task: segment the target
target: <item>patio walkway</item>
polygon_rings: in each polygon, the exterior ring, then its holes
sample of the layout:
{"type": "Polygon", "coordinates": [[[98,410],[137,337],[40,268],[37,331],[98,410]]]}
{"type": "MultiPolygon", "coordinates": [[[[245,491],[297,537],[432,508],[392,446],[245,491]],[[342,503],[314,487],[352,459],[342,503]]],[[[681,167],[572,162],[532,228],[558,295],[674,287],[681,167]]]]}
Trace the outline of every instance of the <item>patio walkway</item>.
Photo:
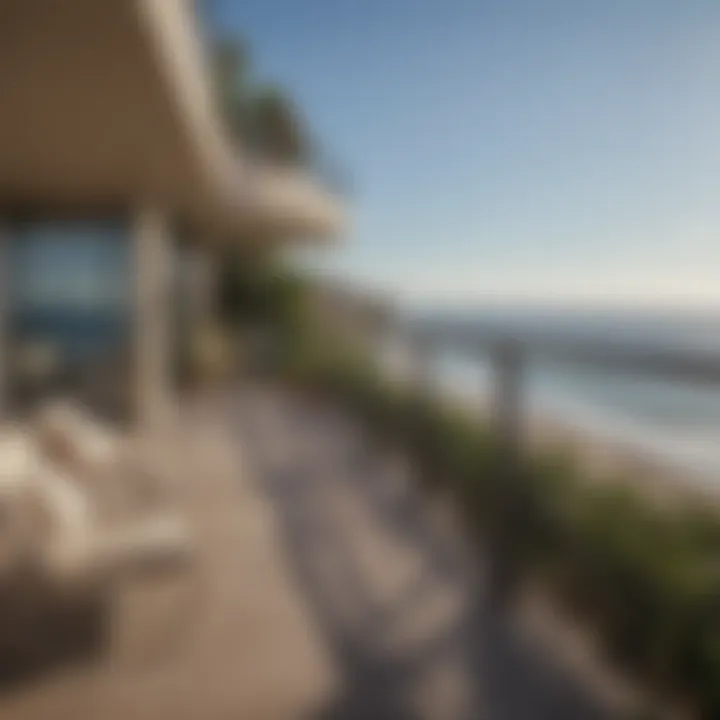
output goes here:
{"type": "Polygon", "coordinates": [[[521,720],[586,720],[624,716],[617,709],[628,702],[628,690],[609,678],[583,642],[545,608],[531,602],[512,621],[490,610],[484,602],[478,550],[467,546],[448,511],[422,500],[406,463],[399,457],[380,457],[369,452],[360,429],[342,414],[263,389],[246,392],[232,423],[244,439],[246,456],[259,490],[268,497],[279,519],[282,541],[295,579],[308,601],[340,677],[341,694],[330,702],[319,718],[397,718],[521,720]]]}
{"type": "Polygon", "coordinates": [[[496,617],[484,607],[476,553],[466,548],[446,514],[423,505],[400,458],[377,458],[368,453],[358,429],[340,415],[266,389],[251,388],[189,411],[156,450],[179,501],[192,521],[198,547],[197,570],[175,589],[127,589],[120,599],[115,641],[109,656],[97,666],[64,671],[0,698],[2,720],[43,720],[60,717],[112,720],[246,719],[251,720],[376,720],[414,718],[433,720],[590,720],[617,717],[602,698],[614,694],[594,677],[592,683],[578,679],[578,660],[567,659],[555,633],[549,642],[523,625],[496,617]]]}
{"type": "Polygon", "coordinates": [[[300,595],[291,579],[278,538],[275,515],[266,498],[257,493],[241,465],[239,451],[227,433],[226,417],[214,402],[184,413],[181,420],[153,450],[150,460],[160,469],[191,524],[197,552],[194,572],[169,585],[124,588],[117,601],[115,626],[110,651],[96,666],[68,668],[0,696],[1,720],[214,720],[268,720],[313,717],[334,693],[335,669],[300,595]]]}

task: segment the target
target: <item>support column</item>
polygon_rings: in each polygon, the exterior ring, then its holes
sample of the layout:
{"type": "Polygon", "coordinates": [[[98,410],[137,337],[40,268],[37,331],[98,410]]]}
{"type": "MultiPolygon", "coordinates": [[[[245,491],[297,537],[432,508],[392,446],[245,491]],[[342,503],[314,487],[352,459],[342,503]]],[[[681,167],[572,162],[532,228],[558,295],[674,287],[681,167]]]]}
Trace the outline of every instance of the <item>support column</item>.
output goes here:
{"type": "Polygon", "coordinates": [[[10,258],[10,235],[7,226],[0,222],[0,421],[6,420],[8,412],[8,376],[10,361],[10,347],[8,335],[8,326],[10,307],[10,286],[11,274],[9,266],[10,258]]]}
{"type": "Polygon", "coordinates": [[[215,284],[217,271],[214,253],[206,247],[202,247],[195,245],[190,252],[189,300],[191,319],[194,329],[207,327],[214,319],[215,284]]]}
{"type": "Polygon", "coordinates": [[[134,376],[133,383],[135,418],[140,431],[144,433],[151,432],[164,422],[170,409],[172,368],[171,361],[171,297],[172,243],[166,215],[157,207],[145,206],[138,209],[133,226],[135,307],[133,347],[134,363],[134,376]]]}

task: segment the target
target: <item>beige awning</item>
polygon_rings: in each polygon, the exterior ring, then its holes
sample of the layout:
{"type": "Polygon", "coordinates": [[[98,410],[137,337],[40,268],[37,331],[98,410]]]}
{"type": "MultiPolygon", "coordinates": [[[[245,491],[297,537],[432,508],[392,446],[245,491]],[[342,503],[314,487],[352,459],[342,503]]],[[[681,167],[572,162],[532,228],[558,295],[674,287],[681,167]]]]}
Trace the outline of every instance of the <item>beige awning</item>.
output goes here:
{"type": "Polygon", "coordinates": [[[196,23],[194,3],[187,0],[0,0],[0,205],[13,209],[105,212],[138,201],[158,202],[208,228],[230,234],[255,225],[274,233],[331,234],[338,231],[343,221],[339,205],[306,177],[281,171],[258,170],[239,162],[215,112],[196,23]]]}

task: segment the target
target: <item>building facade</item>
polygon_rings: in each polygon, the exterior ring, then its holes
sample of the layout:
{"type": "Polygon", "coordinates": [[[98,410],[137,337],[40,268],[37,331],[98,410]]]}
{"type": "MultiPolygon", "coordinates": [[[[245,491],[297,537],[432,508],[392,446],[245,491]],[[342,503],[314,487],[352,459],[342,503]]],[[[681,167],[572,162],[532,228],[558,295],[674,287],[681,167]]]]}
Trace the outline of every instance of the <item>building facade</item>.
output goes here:
{"type": "Polygon", "coordinates": [[[91,380],[87,362],[103,358],[108,377],[95,379],[102,386],[122,391],[135,417],[146,427],[162,417],[171,396],[171,333],[177,274],[178,227],[189,228],[194,242],[184,249],[196,255],[198,266],[219,242],[233,242],[251,232],[273,242],[297,235],[327,236],[338,232],[343,220],[339,205],[300,173],[250,163],[228,140],[215,106],[194,3],[183,0],[0,0],[0,249],[3,271],[0,304],[0,402],[5,409],[16,397],[49,392],[37,379],[42,376],[66,388],[91,380]]]}

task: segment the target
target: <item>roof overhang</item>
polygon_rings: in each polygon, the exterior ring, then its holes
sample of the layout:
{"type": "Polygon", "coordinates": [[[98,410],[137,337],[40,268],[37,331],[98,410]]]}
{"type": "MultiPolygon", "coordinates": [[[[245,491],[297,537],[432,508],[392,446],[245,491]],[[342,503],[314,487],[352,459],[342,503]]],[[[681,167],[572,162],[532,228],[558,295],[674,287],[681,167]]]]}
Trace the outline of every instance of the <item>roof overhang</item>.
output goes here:
{"type": "Polygon", "coordinates": [[[258,170],[242,163],[225,134],[212,97],[196,22],[194,2],[183,0],[0,0],[0,204],[7,207],[100,211],[142,201],[161,203],[206,228],[232,234],[257,226],[269,233],[334,234],[343,225],[339,206],[304,176],[280,171],[258,170]]]}

